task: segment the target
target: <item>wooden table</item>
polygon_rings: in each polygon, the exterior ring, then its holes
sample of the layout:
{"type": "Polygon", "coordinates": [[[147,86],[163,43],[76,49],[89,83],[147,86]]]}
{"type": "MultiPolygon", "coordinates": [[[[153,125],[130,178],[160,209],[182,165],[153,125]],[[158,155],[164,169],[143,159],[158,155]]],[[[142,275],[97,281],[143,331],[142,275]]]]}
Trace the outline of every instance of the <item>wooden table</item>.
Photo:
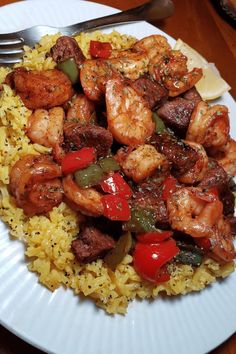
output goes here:
{"type": "MultiPolygon", "coordinates": [[[[235,76],[236,52],[236,32],[232,25],[228,23],[225,19],[220,16],[213,4],[217,1],[203,0],[173,0],[175,5],[175,12],[172,17],[163,21],[156,22],[152,23],[175,38],[180,38],[196,49],[209,61],[215,63],[220,71],[223,78],[229,83],[232,88],[231,94],[236,98],[236,83],[235,76]]],[[[40,354],[42,352],[30,346],[0,326],[0,354],[14,354],[18,353],[31,354],[40,354]]],[[[143,0],[94,0],[123,10],[140,4],[144,2],[143,0]]],[[[236,333],[223,344],[210,354],[236,354],[236,333]]],[[[9,4],[18,0],[0,0],[0,5],[9,4]]]]}

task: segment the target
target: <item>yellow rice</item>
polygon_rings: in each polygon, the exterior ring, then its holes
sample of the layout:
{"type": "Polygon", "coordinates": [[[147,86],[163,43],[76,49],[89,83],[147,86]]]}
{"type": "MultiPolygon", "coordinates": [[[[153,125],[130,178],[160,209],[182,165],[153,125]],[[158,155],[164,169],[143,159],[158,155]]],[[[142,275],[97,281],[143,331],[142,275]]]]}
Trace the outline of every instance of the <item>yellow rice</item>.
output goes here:
{"type": "MultiPolygon", "coordinates": [[[[109,313],[113,314],[118,313],[125,314],[129,301],[136,297],[144,299],[157,297],[160,292],[169,295],[185,294],[189,292],[202,290],[206,285],[214,282],[217,277],[227,277],[234,269],[234,262],[223,265],[219,264],[212,259],[206,258],[200,267],[194,268],[188,265],[171,266],[171,278],[168,282],[155,286],[140,279],[132,266],[132,256],[127,255],[114,273],[104,265],[102,259],[87,265],[80,265],[71,251],[71,242],[76,236],[79,230],[76,214],[63,202],[46,216],[34,216],[30,218],[26,217],[21,209],[16,207],[14,199],[8,194],[9,172],[12,165],[22,156],[29,154],[49,153],[51,150],[37,144],[32,144],[24,132],[31,111],[24,106],[20,99],[9,86],[2,84],[0,94],[0,218],[9,225],[11,236],[21,239],[25,244],[25,253],[29,269],[37,273],[40,282],[53,291],[62,285],[73,289],[76,294],[81,293],[94,299],[97,305],[103,308],[109,313]]],[[[25,46],[25,56],[22,65],[28,69],[45,70],[54,68],[55,64],[51,57],[44,57],[59,36],[59,35],[43,37],[38,45],[33,49],[25,46]]],[[[121,35],[117,32],[106,34],[97,31],[93,33],[81,33],[76,39],[85,55],[89,58],[88,45],[91,39],[111,42],[114,49],[128,49],[136,40],[131,36],[121,35]]],[[[10,69],[0,68],[0,86],[10,69]]]]}

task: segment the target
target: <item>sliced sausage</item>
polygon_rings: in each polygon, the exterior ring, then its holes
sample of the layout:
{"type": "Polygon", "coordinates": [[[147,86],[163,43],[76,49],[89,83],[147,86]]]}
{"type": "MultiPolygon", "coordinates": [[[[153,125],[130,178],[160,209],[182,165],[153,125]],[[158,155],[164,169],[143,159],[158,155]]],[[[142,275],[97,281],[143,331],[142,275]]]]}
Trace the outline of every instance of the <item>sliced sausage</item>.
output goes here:
{"type": "Polygon", "coordinates": [[[139,95],[142,96],[147,103],[149,108],[152,109],[160,107],[167,99],[168,97],[168,91],[161,85],[156,82],[153,82],[150,78],[146,77],[141,77],[136,80],[130,83],[130,84],[139,95]]]}
{"type": "Polygon", "coordinates": [[[222,201],[223,205],[223,214],[226,216],[234,213],[235,201],[235,197],[231,190],[230,190],[228,186],[224,186],[226,187],[220,192],[219,199],[222,201]]]}
{"type": "Polygon", "coordinates": [[[212,159],[209,164],[207,172],[202,180],[199,185],[200,187],[207,188],[215,187],[219,189],[220,191],[228,182],[228,177],[226,172],[218,163],[218,162],[212,159]]]}
{"type": "Polygon", "coordinates": [[[94,227],[90,226],[86,226],[79,236],[76,240],[72,241],[72,249],[76,256],[79,262],[84,263],[88,263],[93,261],[104,256],[110,250],[115,247],[115,241],[109,236],[103,233],[94,227]]]}
{"type": "Polygon", "coordinates": [[[91,125],[81,126],[80,124],[71,122],[64,123],[64,132],[67,146],[74,146],[79,149],[83,147],[93,147],[96,149],[98,157],[103,157],[107,156],[110,148],[112,144],[113,140],[112,134],[108,130],[104,128],[99,126],[91,125]]]}
{"type": "Polygon", "coordinates": [[[198,155],[197,151],[193,149],[190,145],[185,144],[182,140],[178,139],[171,134],[165,133],[161,134],[154,134],[149,142],[156,147],[159,152],[166,156],[168,160],[172,163],[172,173],[175,177],[179,177],[187,172],[194,166],[198,159],[198,155]]]}
{"type": "Polygon", "coordinates": [[[200,95],[195,87],[193,87],[187,91],[183,94],[183,98],[190,101],[194,104],[194,108],[196,107],[198,103],[202,101],[202,99],[200,95]]]}
{"type": "Polygon", "coordinates": [[[70,58],[73,58],[78,66],[80,66],[85,60],[85,58],[78,44],[74,38],[66,36],[63,36],[58,38],[54,46],[51,48],[50,53],[54,61],[58,63],[66,60],[70,58]]]}
{"type": "Polygon", "coordinates": [[[148,210],[152,211],[153,215],[154,215],[155,221],[159,226],[164,227],[168,226],[168,216],[166,206],[164,201],[161,197],[162,189],[155,184],[150,183],[146,182],[141,185],[136,193],[134,193],[131,203],[133,208],[148,210]]]}
{"type": "Polygon", "coordinates": [[[236,217],[233,215],[229,215],[228,217],[227,215],[227,219],[230,225],[231,231],[233,235],[236,235],[236,217]]]}
{"type": "Polygon", "coordinates": [[[194,108],[194,103],[189,100],[182,98],[177,98],[172,100],[165,103],[158,110],[158,114],[160,118],[164,121],[166,125],[174,129],[175,130],[176,128],[179,132],[180,131],[186,130],[189,124],[190,118],[194,108]]]}

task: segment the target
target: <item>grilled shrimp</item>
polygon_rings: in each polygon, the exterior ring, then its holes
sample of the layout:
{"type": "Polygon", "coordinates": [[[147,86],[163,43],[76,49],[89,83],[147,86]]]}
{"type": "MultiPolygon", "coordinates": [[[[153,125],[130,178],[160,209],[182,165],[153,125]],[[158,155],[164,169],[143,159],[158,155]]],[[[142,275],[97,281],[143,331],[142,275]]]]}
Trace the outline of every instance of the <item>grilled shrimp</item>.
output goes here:
{"type": "Polygon", "coordinates": [[[72,101],[71,105],[67,112],[67,120],[80,123],[82,125],[90,124],[95,122],[96,118],[95,108],[94,103],[87,98],[84,94],[78,94],[76,98],[72,101]]]}
{"type": "Polygon", "coordinates": [[[216,260],[222,263],[226,263],[231,261],[236,257],[236,253],[235,248],[233,242],[233,238],[230,225],[228,221],[221,217],[217,224],[216,228],[215,229],[214,236],[210,239],[211,247],[212,245],[210,255],[216,260]]]}
{"type": "Polygon", "coordinates": [[[164,85],[169,91],[169,96],[171,97],[175,97],[185,92],[195,86],[198,81],[202,78],[202,69],[198,68],[194,68],[191,72],[189,72],[181,77],[180,79],[175,78],[167,77],[163,80],[164,85]]]}
{"type": "Polygon", "coordinates": [[[169,214],[169,220],[173,228],[188,234],[193,237],[197,238],[202,237],[208,237],[211,245],[209,252],[209,255],[213,258],[223,263],[231,261],[235,258],[236,254],[233,243],[233,239],[229,223],[223,218],[223,205],[214,195],[209,192],[204,192],[199,188],[188,187],[190,188],[183,188],[172,194],[167,201],[167,210],[169,214]]]}
{"type": "Polygon", "coordinates": [[[123,76],[129,79],[135,80],[148,71],[148,59],[145,54],[141,53],[133,53],[129,51],[122,51],[118,57],[105,60],[98,59],[96,60],[89,60],[85,61],[81,68],[80,75],[81,84],[86,95],[90,100],[99,102],[102,101],[105,91],[105,87],[108,80],[118,78],[123,76]]]}
{"type": "Polygon", "coordinates": [[[120,80],[109,80],[106,86],[106,96],[107,116],[108,128],[117,141],[123,144],[131,146],[135,146],[144,144],[147,138],[151,136],[154,130],[154,123],[152,120],[152,113],[151,111],[142,97],[138,95],[134,89],[120,80]]]}
{"type": "Polygon", "coordinates": [[[232,139],[230,139],[227,143],[226,145],[221,146],[221,147],[216,149],[216,148],[209,149],[209,154],[216,159],[220,166],[224,168],[224,169],[230,177],[232,177],[236,176],[236,141],[232,139]]]}
{"type": "Polygon", "coordinates": [[[230,127],[227,107],[223,105],[216,105],[209,107],[206,102],[200,101],[192,113],[186,137],[187,140],[196,142],[202,145],[207,148],[212,147],[220,147],[226,144],[229,139],[229,131],[230,127]]]}
{"type": "Polygon", "coordinates": [[[204,192],[199,188],[189,187],[187,188],[182,188],[171,195],[167,201],[167,209],[169,216],[169,221],[174,229],[181,231],[190,235],[193,237],[213,237],[214,235],[213,226],[216,225],[223,212],[223,205],[211,192],[204,192]]]}
{"type": "Polygon", "coordinates": [[[23,102],[28,109],[32,109],[43,108],[48,109],[53,107],[62,105],[72,98],[73,92],[71,81],[68,78],[63,72],[55,69],[51,70],[43,71],[28,71],[24,69],[20,68],[15,70],[8,75],[6,79],[6,83],[10,84],[14,88],[21,98],[23,102]]]}
{"type": "Polygon", "coordinates": [[[106,60],[106,64],[107,63],[115,70],[116,70],[127,79],[135,80],[146,73],[147,74],[149,61],[147,56],[146,53],[137,53],[129,51],[124,51],[119,53],[118,57],[106,60]]]}
{"type": "Polygon", "coordinates": [[[167,77],[179,79],[184,76],[188,72],[187,63],[187,57],[177,50],[172,50],[170,51],[164,55],[158,60],[155,59],[152,64],[154,69],[153,73],[155,76],[156,81],[161,81],[161,80],[166,78],[167,77]]]}
{"type": "Polygon", "coordinates": [[[167,201],[167,209],[169,216],[169,220],[173,228],[188,234],[195,238],[208,237],[211,245],[209,252],[210,256],[220,262],[227,262],[231,261],[235,258],[236,254],[233,243],[233,237],[231,231],[229,222],[224,219],[223,214],[223,206],[216,196],[209,192],[204,192],[199,188],[190,187],[188,188],[183,188],[172,194],[167,201]]]}
{"type": "Polygon", "coordinates": [[[198,154],[199,157],[194,166],[184,174],[179,177],[178,180],[182,183],[189,184],[193,184],[202,180],[208,168],[208,157],[204,148],[199,144],[184,140],[184,143],[188,145],[194,149],[198,154]]]}
{"type": "Polygon", "coordinates": [[[86,96],[92,101],[98,102],[102,102],[105,94],[106,86],[107,81],[114,78],[120,77],[120,74],[109,65],[105,60],[98,59],[96,60],[86,60],[83,64],[80,71],[80,79],[83,90],[86,96]]]}
{"type": "Polygon", "coordinates": [[[168,168],[169,164],[165,156],[157,152],[157,150],[151,145],[146,144],[140,146],[136,149],[130,152],[126,151],[123,147],[117,152],[116,159],[124,172],[127,176],[131,178],[137,183],[138,183],[149,177],[153,175],[157,169],[162,169],[166,170],[168,168]]]}
{"type": "Polygon", "coordinates": [[[179,95],[195,86],[196,83],[201,79],[202,75],[202,69],[195,68],[190,72],[188,72],[187,65],[187,57],[183,55],[180,51],[172,50],[168,53],[167,53],[160,58],[158,58],[151,63],[150,64],[149,71],[152,77],[157,81],[163,83],[165,87],[169,90],[169,96],[174,97],[179,95]]]}
{"type": "Polygon", "coordinates": [[[67,175],[63,180],[63,185],[65,196],[77,206],[81,213],[86,214],[84,215],[94,216],[94,217],[103,215],[104,209],[103,204],[101,199],[102,195],[93,188],[80,188],[73,180],[71,175],[67,175]]]}
{"type": "Polygon", "coordinates": [[[10,190],[16,199],[17,206],[24,210],[25,214],[30,215],[45,213],[51,210],[53,207],[58,205],[62,200],[62,188],[61,181],[57,178],[61,176],[61,167],[54,163],[48,155],[26,155],[17,161],[11,170],[10,175],[10,190]]]}
{"type": "Polygon", "coordinates": [[[33,114],[31,115],[29,119],[26,133],[31,140],[35,143],[40,144],[44,146],[52,148],[56,159],[60,161],[60,160],[63,155],[63,151],[61,145],[63,142],[63,132],[64,110],[60,107],[55,107],[48,111],[43,109],[39,109],[35,110],[33,114]]]}
{"type": "Polygon", "coordinates": [[[145,52],[148,58],[150,62],[155,58],[155,62],[156,61],[162,56],[169,52],[171,50],[171,46],[168,43],[166,38],[160,35],[153,35],[146,37],[138,41],[133,45],[132,50],[139,52],[145,52]]]}

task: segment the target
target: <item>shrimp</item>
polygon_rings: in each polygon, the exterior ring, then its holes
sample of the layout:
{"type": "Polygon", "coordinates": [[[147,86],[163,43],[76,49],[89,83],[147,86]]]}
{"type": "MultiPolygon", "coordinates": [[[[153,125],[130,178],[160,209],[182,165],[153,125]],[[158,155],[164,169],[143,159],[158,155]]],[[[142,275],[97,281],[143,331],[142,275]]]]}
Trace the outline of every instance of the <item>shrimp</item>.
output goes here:
{"type": "Polygon", "coordinates": [[[235,258],[236,254],[234,247],[232,234],[229,222],[223,218],[223,205],[216,196],[209,192],[204,192],[199,188],[188,187],[190,188],[183,188],[172,194],[167,202],[167,210],[169,214],[169,220],[173,228],[186,233],[195,238],[204,237],[208,237],[211,245],[208,254],[213,258],[223,263],[230,262],[235,258]]]}
{"type": "Polygon", "coordinates": [[[105,60],[98,59],[96,60],[86,60],[81,68],[80,75],[81,84],[86,95],[91,101],[101,102],[104,94],[107,81],[111,79],[121,78],[123,77],[134,80],[139,78],[142,75],[148,71],[148,59],[144,53],[135,53],[128,51],[122,51],[118,57],[105,60]]]}
{"type": "Polygon", "coordinates": [[[115,70],[116,70],[127,79],[135,80],[139,78],[141,76],[148,72],[148,68],[149,60],[146,54],[147,53],[137,53],[129,51],[122,51],[124,52],[120,52],[118,57],[109,59],[105,61],[115,70]]]}
{"type": "Polygon", "coordinates": [[[38,184],[36,183],[32,186],[28,196],[28,201],[22,206],[24,211],[27,215],[31,215],[45,213],[51,211],[53,207],[58,205],[62,202],[63,194],[62,184],[60,178],[55,178],[55,179],[38,184]]]}
{"type": "Polygon", "coordinates": [[[64,112],[63,108],[59,107],[55,107],[48,111],[43,109],[39,109],[35,110],[33,114],[31,115],[29,119],[27,128],[26,133],[31,140],[35,143],[40,144],[47,147],[51,147],[54,151],[54,154],[57,160],[61,161],[60,160],[63,155],[63,151],[61,145],[63,142],[63,130],[64,112]]]}
{"type": "Polygon", "coordinates": [[[93,188],[80,188],[73,180],[71,175],[67,175],[63,180],[63,185],[65,196],[77,206],[81,213],[86,214],[84,215],[94,216],[94,217],[103,215],[104,211],[102,200],[102,195],[93,188]]]}
{"type": "Polygon", "coordinates": [[[9,187],[12,194],[16,199],[17,206],[23,209],[26,215],[31,215],[45,213],[51,210],[53,207],[58,205],[62,200],[62,188],[61,181],[57,178],[61,176],[61,167],[54,163],[48,155],[26,155],[18,160],[10,171],[10,185],[9,187]]]}
{"type": "Polygon", "coordinates": [[[84,94],[78,94],[76,98],[72,101],[71,105],[67,112],[67,120],[70,121],[77,122],[83,125],[94,123],[95,123],[96,119],[95,107],[93,102],[88,99],[84,94]]]}
{"type": "Polygon", "coordinates": [[[169,91],[169,96],[171,97],[175,97],[187,91],[196,85],[196,84],[202,77],[202,69],[198,68],[193,68],[193,70],[187,73],[180,78],[180,79],[168,77],[163,80],[164,85],[169,91]]]}
{"type": "Polygon", "coordinates": [[[217,224],[214,235],[210,240],[211,246],[211,250],[209,254],[210,255],[216,260],[221,263],[226,263],[231,261],[236,257],[236,253],[233,242],[233,238],[229,222],[222,217],[221,217],[217,224]]]}
{"type": "Polygon", "coordinates": [[[171,46],[168,44],[167,40],[164,36],[160,35],[153,35],[146,37],[136,42],[132,47],[133,52],[134,51],[147,53],[146,54],[148,58],[150,62],[151,62],[154,58],[156,62],[158,57],[159,58],[167,53],[171,50],[171,46]]]}
{"type": "Polygon", "coordinates": [[[230,139],[227,143],[227,144],[218,148],[209,149],[208,154],[213,157],[226,172],[228,176],[232,177],[236,176],[236,141],[232,139],[230,139]]]}
{"type": "Polygon", "coordinates": [[[75,147],[79,149],[83,147],[94,147],[96,151],[98,157],[104,157],[108,155],[113,142],[113,137],[111,133],[106,129],[97,125],[88,125],[82,126],[78,123],[70,122],[66,122],[64,125],[64,132],[66,144],[68,148],[75,147]]]}
{"type": "Polygon", "coordinates": [[[181,231],[190,235],[193,237],[213,237],[214,232],[212,228],[217,222],[222,215],[223,209],[222,203],[210,192],[203,192],[201,188],[188,187],[186,188],[182,188],[171,195],[167,201],[167,209],[169,216],[169,221],[174,229],[181,231]]]}
{"type": "Polygon", "coordinates": [[[6,83],[11,85],[12,88],[14,88],[21,98],[23,102],[28,109],[36,109],[41,108],[48,109],[53,107],[62,105],[71,99],[73,95],[73,91],[71,82],[68,78],[63,72],[56,69],[43,71],[28,71],[22,68],[18,68],[9,74],[6,79],[6,83]]]}
{"type": "Polygon", "coordinates": [[[123,148],[117,151],[116,159],[120,165],[122,169],[127,176],[131,178],[137,183],[138,183],[153,175],[157,169],[164,169],[164,170],[168,169],[169,164],[165,156],[157,152],[157,150],[151,145],[146,144],[140,146],[136,149],[130,152],[125,152],[123,148]]]}
{"type": "Polygon", "coordinates": [[[50,55],[56,63],[63,62],[71,58],[73,58],[76,63],[78,67],[84,62],[85,58],[82,51],[79,46],[75,38],[67,36],[60,36],[56,41],[56,42],[51,48],[49,53],[50,55]]]}
{"type": "Polygon", "coordinates": [[[212,147],[220,147],[226,144],[229,139],[229,131],[230,127],[227,107],[223,105],[215,105],[210,108],[206,102],[200,101],[192,113],[186,136],[187,140],[196,142],[202,145],[207,148],[212,147]]]}
{"type": "Polygon", "coordinates": [[[98,102],[102,102],[105,94],[106,86],[107,81],[111,79],[120,77],[120,74],[104,60],[98,59],[96,60],[86,60],[82,65],[80,72],[80,79],[83,90],[86,96],[92,101],[98,102]]]}
{"type": "Polygon", "coordinates": [[[152,77],[157,81],[163,83],[165,87],[169,90],[169,96],[173,97],[177,96],[194,87],[197,82],[201,79],[202,75],[202,69],[196,68],[189,72],[187,68],[187,57],[183,55],[180,51],[172,50],[156,60],[154,60],[150,63],[149,72],[152,77]]]}
{"type": "Polygon", "coordinates": [[[142,145],[152,135],[155,126],[152,120],[152,113],[143,98],[137,94],[133,88],[119,80],[109,80],[106,86],[106,96],[107,116],[108,128],[116,140],[121,143],[126,145],[133,146],[142,145]]]}
{"type": "Polygon", "coordinates": [[[153,63],[152,61],[151,69],[153,69],[153,74],[156,81],[160,81],[166,78],[166,77],[177,78],[179,79],[186,74],[187,74],[188,70],[187,65],[187,57],[184,55],[179,51],[175,50],[171,50],[160,58],[161,59],[154,58],[153,63]]]}
{"type": "Polygon", "coordinates": [[[194,166],[184,174],[179,177],[178,180],[182,183],[189,184],[193,184],[202,180],[206,173],[208,168],[208,157],[205,150],[202,146],[202,145],[184,140],[185,144],[190,146],[191,147],[197,152],[199,157],[194,166]]]}

